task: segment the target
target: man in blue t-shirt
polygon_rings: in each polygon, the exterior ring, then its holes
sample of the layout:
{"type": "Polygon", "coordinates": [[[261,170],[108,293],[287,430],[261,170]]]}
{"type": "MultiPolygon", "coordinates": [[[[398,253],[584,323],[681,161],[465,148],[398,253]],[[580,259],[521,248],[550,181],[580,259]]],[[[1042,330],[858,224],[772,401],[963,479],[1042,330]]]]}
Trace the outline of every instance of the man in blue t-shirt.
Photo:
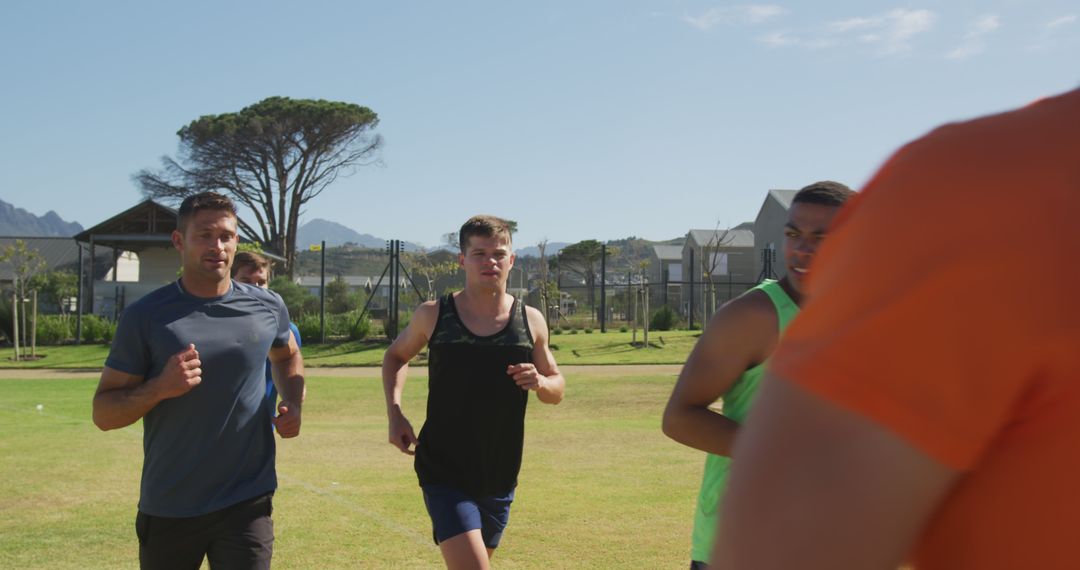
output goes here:
{"type": "Polygon", "coordinates": [[[304,380],[302,359],[288,328],[288,313],[280,297],[267,290],[231,281],[230,270],[237,244],[236,206],[227,197],[209,191],[183,200],[172,240],[182,259],[182,277],[131,304],[123,313],[93,401],[93,421],[102,430],[120,429],[143,419],[144,461],[136,527],[141,568],[197,568],[205,556],[212,567],[269,568],[272,552],[271,496],[276,488],[274,426],[282,438],[296,437],[300,430],[304,380]],[[274,418],[265,411],[264,361],[269,357],[282,398],[274,418]]]}
{"type": "MultiPolygon", "coordinates": [[[[265,289],[269,289],[270,273],[270,261],[265,256],[255,252],[244,251],[236,253],[232,267],[232,277],[235,281],[252,285],[265,289]]],[[[277,402],[278,393],[273,383],[271,362],[267,359],[266,368],[266,395],[271,411],[277,402]]],[[[302,346],[302,342],[298,328],[294,323],[290,322],[289,327],[298,348],[302,346]]]]}

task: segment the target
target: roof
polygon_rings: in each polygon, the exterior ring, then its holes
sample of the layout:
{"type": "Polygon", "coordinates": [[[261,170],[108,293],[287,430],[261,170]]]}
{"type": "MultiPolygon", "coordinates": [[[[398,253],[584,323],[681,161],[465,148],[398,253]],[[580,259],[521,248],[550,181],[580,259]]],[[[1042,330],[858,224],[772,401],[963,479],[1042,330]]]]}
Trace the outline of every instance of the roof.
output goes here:
{"type": "Polygon", "coordinates": [[[681,245],[653,245],[653,252],[656,257],[662,261],[675,260],[681,261],[683,246],[681,245]]]}
{"type": "Polygon", "coordinates": [[[796,190],[772,189],[768,191],[767,198],[771,196],[783,207],[786,209],[790,209],[791,202],[797,192],[796,190]]]}
{"type": "MultiPolygon", "coordinates": [[[[93,238],[95,245],[99,245],[137,252],[148,247],[171,247],[171,234],[177,227],[177,210],[159,203],[151,199],[147,199],[132,207],[74,236],[77,241],[88,243],[93,238]]],[[[277,262],[284,262],[285,258],[275,252],[263,248],[261,254],[277,262]]],[[[251,243],[247,238],[240,236],[239,243],[251,243]]]]}
{"type": "Polygon", "coordinates": [[[690,239],[700,246],[716,242],[719,238],[722,242],[719,247],[736,248],[741,247],[754,248],[754,236],[752,231],[747,229],[715,230],[691,229],[688,233],[690,239]]]}
{"type": "MultiPolygon", "coordinates": [[[[28,249],[37,251],[44,258],[46,265],[44,272],[60,270],[65,270],[76,272],[78,267],[78,244],[72,237],[0,237],[0,248],[5,248],[19,240],[25,242],[28,249]]],[[[109,248],[100,248],[95,251],[96,262],[94,269],[94,277],[102,277],[112,264],[111,257],[113,252],[109,248]]],[[[12,278],[13,269],[10,263],[0,263],[0,280],[9,282],[12,278]]],[[[89,252],[84,249],[84,263],[89,263],[89,252]]]]}
{"type": "Polygon", "coordinates": [[[177,211],[152,200],[148,199],[74,236],[79,242],[89,242],[92,238],[96,244],[136,251],[145,246],[162,246],[171,242],[171,233],[177,228],[177,211]]]}

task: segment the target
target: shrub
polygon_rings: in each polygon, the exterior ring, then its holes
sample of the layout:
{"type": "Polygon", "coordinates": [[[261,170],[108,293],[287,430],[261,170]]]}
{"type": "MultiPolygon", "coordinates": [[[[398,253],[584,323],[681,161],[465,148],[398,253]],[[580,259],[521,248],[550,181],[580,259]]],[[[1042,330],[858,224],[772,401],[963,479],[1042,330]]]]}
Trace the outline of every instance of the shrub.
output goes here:
{"type": "Polygon", "coordinates": [[[559,327],[556,327],[552,329],[552,334],[556,335],[560,335],[563,334],[563,329],[559,327]]]}
{"type": "Polygon", "coordinates": [[[295,320],[295,322],[300,333],[303,344],[314,343],[318,343],[320,338],[320,320],[318,314],[306,314],[295,320]]]}
{"type": "Polygon", "coordinates": [[[102,318],[91,314],[87,314],[82,316],[82,342],[89,343],[93,343],[102,339],[104,335],[104,329],[108,323],[102,318]]]}
{"type": "Polygon", "coordinates": [[[37,343],[41,345],[59,345],[73,338],[74,330],[74,326],[73,319],[66,318],[58,315],[40,315],[38,319],[36,332],[37,334],[37,343]]]}
{"type": "Polygon", "coordinates": [[[373,328],[370,318],[366,315],[361,319],[357,320],[359,312],[352,312],[345,314],[349,319],[348,338],[351,340],[361,340],[370,336],[373,328]]]}
{"type": "Polygon", "coordinates": [[[106,344],[111,344],[112,340],[114,339],[117,327],[117,322],[110,320],[106,320],[102,322],[102,327],[100,330],[101,341],[106,344]]]}
{"type": "Polygon", "coordinates": [[[676,320],[675,312],[668,306],[663,306],[653,314],[650,320],[650,329],[654,330],[665,331],[672,329],[676,320]]]}
{"type": "Polygon", "coordinates": [[[578,330],[576,328],[572,328],[569,330],[569,334],[574,335],[578,334],[578,330]]]}
{"type": "Polygon", "coordinates": [[[624,333],[629,332],[629,327],[628,327],[624,325],[619,328],[619,332],[624,333]]]}
{"type": "Polygon", "coordinates": [[[593,329],[588,327],[582,330],[586,334],[591,334],[593,333],[593,329]]]}

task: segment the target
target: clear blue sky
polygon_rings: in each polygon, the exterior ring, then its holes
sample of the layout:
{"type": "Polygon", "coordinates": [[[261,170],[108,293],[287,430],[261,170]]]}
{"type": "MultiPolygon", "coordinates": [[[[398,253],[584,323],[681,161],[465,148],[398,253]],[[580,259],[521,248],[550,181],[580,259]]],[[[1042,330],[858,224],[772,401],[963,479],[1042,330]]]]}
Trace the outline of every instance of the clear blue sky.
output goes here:
{"type": "Polygon", "coordinates": [[[541,240],[614,239],[630,235],[659,240],[684,235],[687,229],[731,225],[754,218],[768,188],[796,188],[826,177],[860,187],[893,149],[939,124],[1009,108],[1080,85],[1080,7],[1074,0],[767,3],[623,0],[547,2],[294,2],[53,2],[5,0],[0,7],[0,198],[40,215],[50,210],[90,227],[142,199],[129,176],[177,150],[176,130],[201,115],[231,112],[271,95],[348,101],[368,106],[380,115],[384,163],[339,180],[308,207],[305,218],[324,217],[366,233],[434,245],[474,212],[500,214],[519,221],[518,247],[541,240]]]}

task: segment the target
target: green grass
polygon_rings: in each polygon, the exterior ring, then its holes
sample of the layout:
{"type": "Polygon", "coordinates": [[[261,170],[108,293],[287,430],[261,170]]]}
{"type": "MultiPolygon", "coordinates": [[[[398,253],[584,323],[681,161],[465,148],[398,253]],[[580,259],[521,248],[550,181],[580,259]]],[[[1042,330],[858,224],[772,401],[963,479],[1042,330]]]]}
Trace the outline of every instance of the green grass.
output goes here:
{"type": "MultiPolygon", "coordinates": [[[[649,348],[640,348],[644,336],[639,329],[637,336],[638,347],[632,344],[633,333],[611,332],[601,334],[598,330],[591,334],[553,334],[550,339],[556,360],[561,364],[683,364],[701,331],[652,331],[649,348]]],[[[379,366],[386,346],[385,341],[351,341],[323,344],[307,343],[302,349],[307,366],[379,366]]],[[[57,368],[64,369],[101,368],[108,353],[108,347],[103,345],[60,346],[38,347],[38,354],[45,357],[34,361],[12,362],[10,349],[6,357],[0,355],[0,368],[57,368]]],[[[426,364],[423,353],[415,364],[426,364]]]]}
{"type": "MultiPolygon", "coordinates": [[[[703,455],[666,440],[659,430],[660,415],[675,376],[615,376],[599,372],[569,377],[565,402],[548,407],[533,399],[529,405],[524,463],[510,524],[495,559],[499,568],[684,568],[688,563],[690,526],[703,455]]],[[[90,423],[90,401],[97,380],[0,380],[0,456],[0,538],[0,568],[135,568],[137,551],[133,527],[142,457],[140,425],[102,434],[90,423]]],[[[410,459],[387,444],[382,389],[377,379],[311,378],[301,437],[278,442],[279,488],[275,498],[276,568],[433,568],[441,566],[410,459]]],[[[420,368],[406,386],[404,408],[417,430],[422,425],[427,383],[420,368]]]]}

